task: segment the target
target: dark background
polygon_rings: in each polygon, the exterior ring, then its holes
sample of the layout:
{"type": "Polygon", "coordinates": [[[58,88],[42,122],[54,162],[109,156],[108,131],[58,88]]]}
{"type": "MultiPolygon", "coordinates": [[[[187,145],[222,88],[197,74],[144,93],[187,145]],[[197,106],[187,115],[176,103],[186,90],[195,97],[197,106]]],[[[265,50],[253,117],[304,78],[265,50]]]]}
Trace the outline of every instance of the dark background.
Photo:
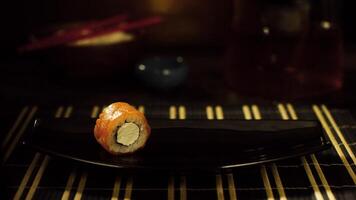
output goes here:
{"type": "MultiPolygon", "coordinates": [[[[13,49],[24,42],[28,34],[35,30],[49,25],[65,23],[66,22],[77,21],[108,17],[123,12],[128,11],[136,13],[148,12],[144,10],[148,0],[136,0],[128,1],[106,0],[101,1],[89,0],[54,0],[48,1],[44,0],[24,1],[14,1],[4,1],[1,6],[1,17],[2,31],[1,43],[3,52],[10,54],[13,49]]],[[[342,28],[346,46],[349,47],[356,43],[356,29],[354,24],[356,19],[355,4],[353,1],[345,0],[339,0],[334,2],[337,12],[337,16],[339,24],[342,28]]],[[[229,6],[233,3],[229,0],[219,1],[210,0],[206,1],[199,0],[189,9],[204,10],[208,10],[213,8],[214,15],[228,15],[233,9],[229,6]]],[[[181,8],[180,14],[188,13],[193,14],[189,10],[183,11],[186,8],[181,8]]]]}
{"type": "MultiPolygon", "coordinates": [[[[19,56],[15,51],[18,46],[27,42],[30,34],[47,27],[68,23],[108,17],[125,11],[137,16],[153,14],[157,11],[147,9],[150,0],[135,0],[129,1],[107,0],[102,1],[86,0],[56,0],[48,1],[44,0],[24,1],[4,1],[1,6],[1,48],[2,56],[1,67],[3,71],[1,89],[7,100],[19,97],[32,99],[39,94],[48,97],[55,93],[66,93],[68,97],[78,94],[78,90],[91,96],[91,85],[76,88],[77,82],[74,84],[61,81],[45,80],[47,74],[46,70],[56,73],[54,68],[47,66],[40,60],[30,63],[26,61],[26,57],[19,56]]],[[[193,97],[199,100],[214,100],[219,101],[225,85],[217,85],[220,79],[219,74],[214,72],[218,71],[218,58],[222,53],[223,46],[226,42],[226,34],[229,30],[234,13],[233,2],[229,0],[218,1],[210,0],[202,0],[192,1],[184,0],[182,5],[189,5],[185,7],[178,6],[169,13],[163,13],[163,15],[170,18],[172,23],[167,25],[163,25],[158,31],[151,33],[145,52],[156,52],[169,54],[184,53],[193,67],[190,67],[194,74],[198,74],[190,79],[190,87],[181,91],[177,90],[174,95],[170,93],[156,93],[151,91],[146,96],[153,96],[162,95],[168,99],[176,99],[190,91],[200,91],[199,93],[191,92],[193,97]],[[205,73],[213,74],[213,76],[206,76],[208,80],[203,86],[199,85],[199,77],[205,73]],[[199,34],[200,38],[189,37],[190,34],[199,34]],[[173,35],[177,37],[177,40],[166,39],[173,35]],[[188,28],[191,32],[179,32],[188,28]],[[207,31],[210,34],[202,34],[207,31]],[[182,35],[188,36],[179,38],[182,35]],[[204,69],[214,69],[209,71],[204,69]]],[[[356,52],[355,3],[348,0],[334,1],[335,15],[342,31],[345,54],[344,66],[346,71],[345,86],[347,91],[353,88],[355,80],[356,52]]],[[[97,94],[117,94],[117,86],[112,90],[107,90],[103,87],[96,88],[97,94]]],[[[133,93],[140,94],[147,92],[139,87],[133,93]]],[[[344,91],[340,96],[344,97],[344,91]]]]}

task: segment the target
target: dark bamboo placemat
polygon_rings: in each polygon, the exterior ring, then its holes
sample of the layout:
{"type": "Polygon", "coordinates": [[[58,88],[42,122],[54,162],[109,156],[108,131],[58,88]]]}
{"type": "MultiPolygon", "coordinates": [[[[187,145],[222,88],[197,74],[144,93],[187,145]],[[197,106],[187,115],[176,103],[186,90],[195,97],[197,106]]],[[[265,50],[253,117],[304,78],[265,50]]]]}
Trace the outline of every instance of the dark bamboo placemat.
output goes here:
{"type": "Polygon", "coordinates": [[[288,119],[293,120],[304,119],[319,119],[333,144],[333,149],[303,157],[265,165],[240,168],[224,173],[208,174],[171,174],[155,172],[121,172],[117,170],[80,165],[62,160],[27,149],[19,143],[30,121],[36,116],[72,117],[76,116],[89,117],[96,117],[104,105],[95,105],[91,107],[84,107],[65,105],[40,107],[30,105],[5,111],[2,116],[6,116],[1,124],[2,169],[4,186],[0,193],[6,199],[134,199],[279,199],[356,199],[356,160],[355,156],[356,136],[356,122],[348,110],[330,108],[324,105],[307,105],[276,104],[268,106],[248,105],[225,106],[221,105],[136,105],[140,110],[145,113],[148,118],[167,118],[179,120],[198,118],[203,119],[244,119],[248,120],[271,119],[288,119]]]}

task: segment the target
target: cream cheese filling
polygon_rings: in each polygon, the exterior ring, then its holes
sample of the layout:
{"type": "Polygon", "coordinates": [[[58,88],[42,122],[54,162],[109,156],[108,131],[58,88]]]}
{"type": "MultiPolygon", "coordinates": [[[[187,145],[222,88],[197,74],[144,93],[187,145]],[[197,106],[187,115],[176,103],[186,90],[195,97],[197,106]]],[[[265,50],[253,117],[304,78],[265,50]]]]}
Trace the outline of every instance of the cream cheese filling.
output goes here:
{"type": "Polygon", "coordinates": [[[130,122],[128,123],[124,123],[117,131],[116,142],[123,145],[128,146],[136,142],[139,136],[140,130],[138,126],[134,123],[130,122]]]}

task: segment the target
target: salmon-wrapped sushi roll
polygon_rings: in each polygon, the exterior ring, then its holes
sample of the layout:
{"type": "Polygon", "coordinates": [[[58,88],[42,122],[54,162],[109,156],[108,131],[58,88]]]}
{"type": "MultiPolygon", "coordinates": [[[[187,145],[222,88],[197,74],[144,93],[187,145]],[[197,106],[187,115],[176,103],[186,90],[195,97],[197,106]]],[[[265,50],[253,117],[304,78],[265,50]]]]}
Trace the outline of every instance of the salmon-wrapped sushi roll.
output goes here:
{"type": "Polygon", "coordinates": [[[94,130],[94,134],[97,141],[109,152],[114,155],[131,153],[141,148],[143,148],[149,136],[151,131],[144,114],[138,111],[132,106],[126,103],[121,102],[117,102],[110,105],[103,110],[96,122],[94,130]]]}

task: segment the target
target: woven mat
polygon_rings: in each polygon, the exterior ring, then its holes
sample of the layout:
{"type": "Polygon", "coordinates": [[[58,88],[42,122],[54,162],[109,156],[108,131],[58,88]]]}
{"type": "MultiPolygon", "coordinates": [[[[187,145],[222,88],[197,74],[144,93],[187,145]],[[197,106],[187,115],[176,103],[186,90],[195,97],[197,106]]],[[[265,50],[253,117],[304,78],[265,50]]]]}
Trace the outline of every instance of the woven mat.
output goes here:
{"type": "Polygon", "coordinates": [[[189,119],[236,119],[257,120],[261,119],[308,120],[319,120],[333,145],[333,149],[303,157],[259,166],[254,166],[234,169],[230,172],[206,175],[198,174],[161,174],[157,172],[151,173],[123,173],[117,170],[79,165],[26,149],[20,142],[23,135],[32,119],[37,116],[73,117],[78,116],[95,118],[105,105],[96,105],[88,107],[82,107],[67,105],[48,107],[34,106],[30,105],[9,110],[2,113],[4,119],[0,126],[1,130],[2,168],[5,184],[0,193],[4,194],[6,199],[113,199],[248,199],[356,199],[356,160],[355,156],[356,148],[356,122],[347,110],[330,108],[324,105],[306,105],[276,104],[267,106],[251,105],[238,105],[234,106],[214,105],[137,105],[138,109],[146,114],[147,118],[167,118],[180,120],[189,119]]]}

